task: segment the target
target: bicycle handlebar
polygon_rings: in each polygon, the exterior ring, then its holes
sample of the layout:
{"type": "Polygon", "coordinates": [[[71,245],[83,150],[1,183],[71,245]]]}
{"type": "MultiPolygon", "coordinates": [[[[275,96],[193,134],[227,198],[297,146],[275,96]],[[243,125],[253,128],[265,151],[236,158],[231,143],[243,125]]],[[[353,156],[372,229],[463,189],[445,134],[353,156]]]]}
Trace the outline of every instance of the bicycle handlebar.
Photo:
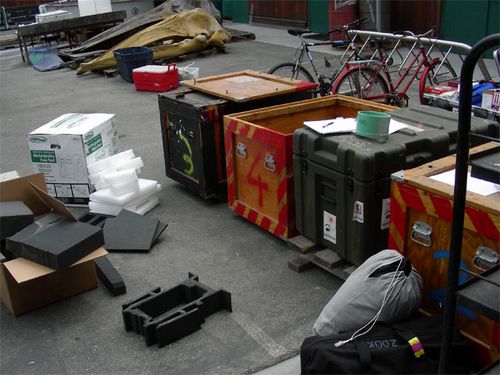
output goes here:
{"type": "Polygon", "coordinates": [[[357,19],[350,23],[335,27],[328,32],[330,34],[336,32],[346,31],[351,29],[354,26],[358,26],[362,24],[366,19],[366,17],[364,17],[357,19]]]}

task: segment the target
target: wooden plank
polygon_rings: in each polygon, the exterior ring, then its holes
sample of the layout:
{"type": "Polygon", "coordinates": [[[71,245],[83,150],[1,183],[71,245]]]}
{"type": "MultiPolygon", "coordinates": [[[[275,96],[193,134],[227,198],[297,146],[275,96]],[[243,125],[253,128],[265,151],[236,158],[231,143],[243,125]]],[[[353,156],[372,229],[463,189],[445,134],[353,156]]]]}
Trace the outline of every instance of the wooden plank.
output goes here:
{"type": "Polygon", "coordinates": [[[336,267],[345,262],[335,251],[328,249],[324,249],[319,251],[314,254],[314,262],[320,264],[325,267],[329,269],[332,269],[336,267]]]}
{"type": "Polygon", "coordinates": [[[183,85],[196,90],[237,102],[245,102],[284,94],[296,92],[300,90],[313,88],[313,83],[309,87],[305,87],[303,81],[291,80],[261,72],[247,70],[220,75],[202,78],[193,80],[183,81],[183,85]]]}
{"type": "Polygon", "coordinates": [[[319,246],[315,243],[304,236],[300,235],[294,237],[289,239],[288,242],[289,246],[298,251],[301,253],[305,254],[318,249],[319,246]]]}

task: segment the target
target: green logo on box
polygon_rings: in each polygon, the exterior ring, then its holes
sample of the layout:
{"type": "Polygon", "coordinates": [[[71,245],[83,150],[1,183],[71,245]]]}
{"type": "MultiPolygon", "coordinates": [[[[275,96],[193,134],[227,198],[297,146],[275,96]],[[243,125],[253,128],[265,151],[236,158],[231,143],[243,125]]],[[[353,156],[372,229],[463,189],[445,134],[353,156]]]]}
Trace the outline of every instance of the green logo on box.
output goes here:
{"type": "Polygon", "coordinates": [[[56,163],[56,156],[54,151],[48,150],[31,150],[31,159],[33,163],[56,163]]]}
{"type": "Polygon", "coordinates": [[[91,139],[85,142],[85,144],[87,147],[86,154],[87,156],[91,154],[99,149],[103,146],[101,134],[98,134],[98,135],[91,139]]]}
{"type": "Polygon", "coordinates": [[[47,138],[42,136],[30,136],[29,139],[30,142],[35,143],[43,143],[47,142],[47,138]]]}
{"type": "Polygon", "coordinates": [[[86,134],[84,140],[87,141],[93,137],[94,137],[94,134],[91,130],[90,132],[86,134]]]}

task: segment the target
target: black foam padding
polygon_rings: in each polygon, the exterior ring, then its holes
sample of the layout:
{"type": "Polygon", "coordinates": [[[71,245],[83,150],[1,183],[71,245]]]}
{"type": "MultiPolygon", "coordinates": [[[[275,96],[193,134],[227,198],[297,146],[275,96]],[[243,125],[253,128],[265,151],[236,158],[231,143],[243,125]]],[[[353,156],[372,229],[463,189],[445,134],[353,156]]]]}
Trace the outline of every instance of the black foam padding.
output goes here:
{"type": "Polygon", "coordinates": [[[95,260],[96,269],[97,275],[100,280],[113,295],[120,295],[126,293],[126,287],[123,279],[120,274],[112,264],[107,257],[100,257],[95,260]]]}
{"type": "Polygon", "coordinates": [[[122,305],[122,313],[125,329],[128,331],[132,330],[138,334],[143,335],[147,346],[157,343],[160,348],[167,345],[200,329],[206,317],[222,309],[232,312],[231,294],[223,289],[214,290],[199,282],[199,277],[189,272],[189,278],[182,283],[170,289],[163,291],[157,288],[137,298],[122,305]]]}
{"type": "Polygon", "coordinates": [[[106,219],[112,217],[116,217],[113,215],[109,215],[96,213],[88,212],[78,218],[78,221],[87,223],[88,224],[100,227],[102,228],[104,226],[106,219]]]}
{"type": "Polygon", "coordinates": [[[100,247],[104,244],[102,229],[85,223],[77,222],[72,221],[54,213],[49,213],[6,240],[8,250],[16,256],[25,258],[54,269],[60,269],[68,267],[73,263],[100,247]]]}
{"type": "Polygon", "coordinates": [[[2,240],[13,235],[35,221],[34,220],[32,211],[21,201],[0,201],[0,240],[2,240]]]}
{"type": "Polygon", "coordinates": [[[153,244],[157,241],[160,236],[165,230],[168,226],[169,225],[160,221],[159,221],[154,235],[153,244]]]}
{"type": "Polygon", "coordinates": [[[4,256],[5,260],[11,260],[16,258],[17,257],[8,250],[7,251],[6,245],[6,241],[4,240],[0,240],[0,253],[4,256]]]}
{"type": "Polygon", "coordinates": [[[103,246],[109,251],[148,251],[151,249],[156,233],[159,222],[159,220],[134,213],[127,210],[123,210],[114,218],[107,218],[103,229],[105,245],[103,246]]]}

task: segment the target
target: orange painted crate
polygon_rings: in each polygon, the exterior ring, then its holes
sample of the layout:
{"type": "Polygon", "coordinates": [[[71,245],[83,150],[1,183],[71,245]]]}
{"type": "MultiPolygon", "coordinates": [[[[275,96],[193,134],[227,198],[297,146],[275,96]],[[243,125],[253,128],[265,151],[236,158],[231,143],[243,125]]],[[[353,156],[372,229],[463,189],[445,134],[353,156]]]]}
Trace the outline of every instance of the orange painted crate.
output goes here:
{"type": "Polygon", "coordinates": [[[393,107],[358,99],[338,95],[307,100],[224,116],[224,135],[229,205],[233,211],[277,236],[283,238],[290,238],[298,234],[295,223],[295,206],[293,172],[293,131],[303,126],[303,122],[309,120],[321,120],[339,117],[356,117],[358,110],[393,110],[393,107]]]}
{"type": "MultiPolygon", "coordinates": [[[[424,287],[422,309],[429,313],[441,313],[441,307],[444,302],[447,278],[453,201],[453,186],[429,178],[455,168],[455,156],[449,156],[404,172],[403,181],[393,180],[391,187],[391,214],[389,232],[389,247],[399,251],[409,258],[412,264],[422,276],[424,287]],[[431,236],[421,236],[413,229],[416,222],[426,223],[432,230],[431,236]]],[[[475,256],[479,246],[487,247],[497,254],[500,254],[500,192],[487,197],[467,191],[461,263],[461,267],[477,273],[482,272],[477,267],[492,266],[483,262],[475,256]]],[[[487,364],[499,358],[500,342],[500,325],[471,309],[458,304],[457,311],[457,325],[466,334],[480,344],[479,356],[482,363],[487,364]]],[[[497,146],[498,145],[490,143],[471,149],[471,154],[497,146]]],[[[466,273],[461,272],[459,282],[462,283],[469,278],[466,273]]]]}

